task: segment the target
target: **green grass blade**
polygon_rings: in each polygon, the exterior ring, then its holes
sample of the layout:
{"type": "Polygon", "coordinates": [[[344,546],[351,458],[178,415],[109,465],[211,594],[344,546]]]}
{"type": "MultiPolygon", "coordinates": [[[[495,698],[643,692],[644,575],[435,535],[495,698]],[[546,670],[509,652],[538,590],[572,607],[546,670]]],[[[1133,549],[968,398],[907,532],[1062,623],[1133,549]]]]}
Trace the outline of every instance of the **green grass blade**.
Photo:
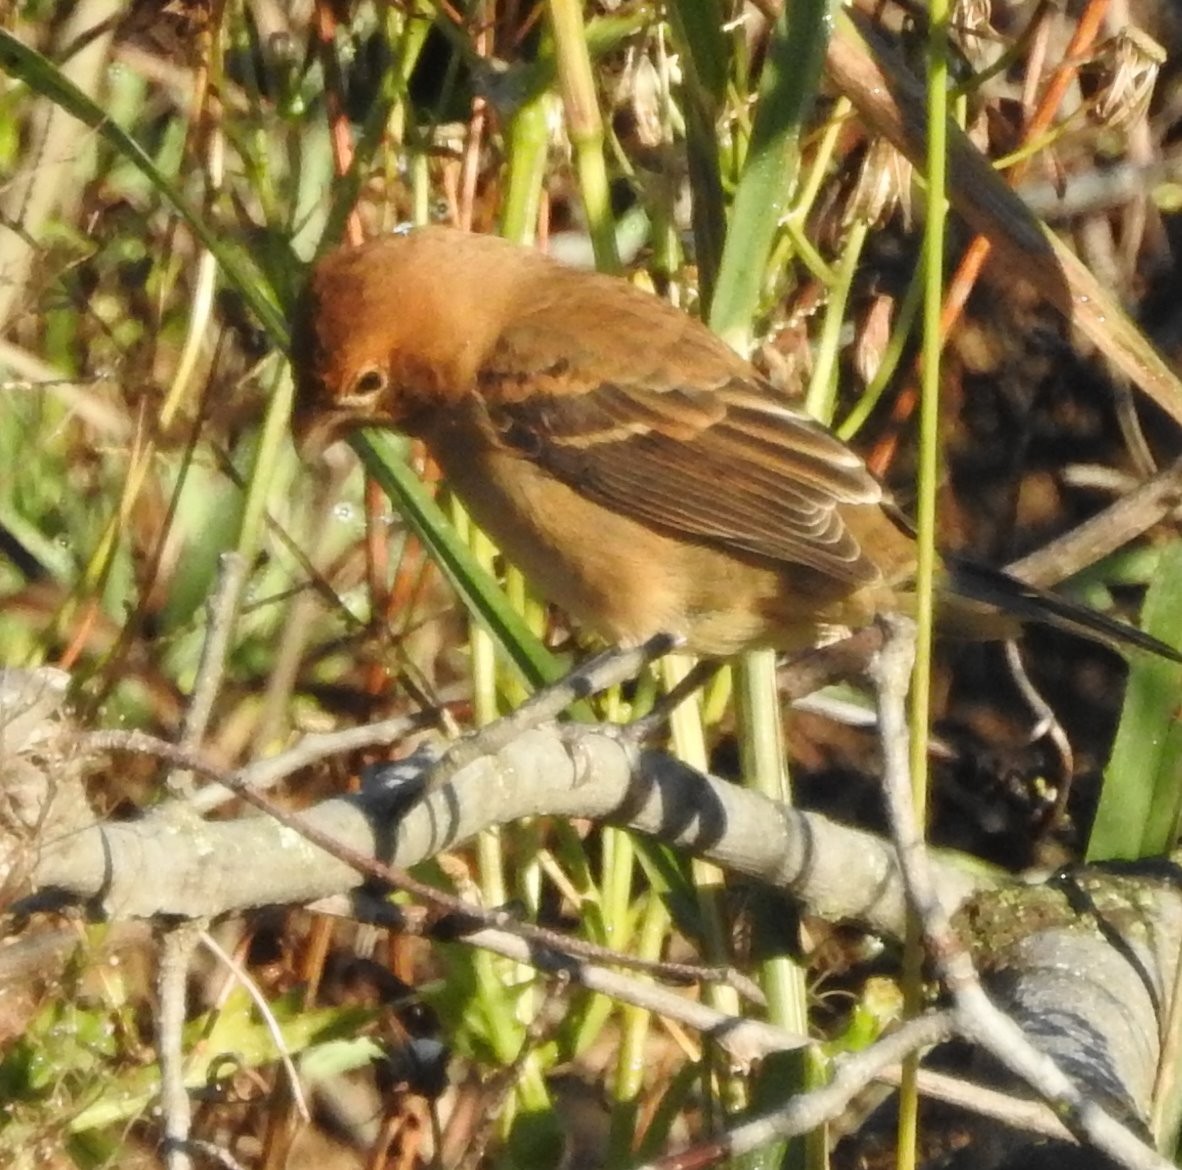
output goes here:
{"type": "Polygon", "coordinates": [[[520,614],[515,611],[495,581],[483,570],[414,471],[408,466],[397,449],[395,439],[383,431],[368,430],[352,437],[351,442],[368,470],[395,503],[407,523],[460,596],[470,613],[493,635],[532,689],[557,679],[563,672],[561,662],[540,643],[520,614]]]}
{"type": "Polygon", "coordinates": [[[579,189],[598,269],[615,273],[620,267],[610,195],[610,184],[604,153],[604,130],[582,5],[576,0],[547,0],[546,7],[554,43],[559,82],[565,108],[567,129],[573,150],[579,189]]]}
{"type": "Polygon", "coordinates": [[[501,207],[500,230],[505,237],[522,244],[531,243],[535,238],[546,170],[549,141],[547,120],[551,98],[547,91],[542,89],[520,104],[511,118],[506,136],[508,159],[505,190],[501,207]]]}
{"type": "MultiPolygon", "coordinates": [[[[1106,770],[1100,802],[1087,848],[1087,861],[1130,859],[1166,855],[1177,842],[1182,806],[1182,727],[1177,714],[1182,669],[1176,664],[1149,654],[1137,654],[1131,664],[1123,711],[1113,752],[1106,770]]],[[[1143,629],[1171,646],[1182,647],[1182,544],[1176,544],[1162,555],[1157,572],[1147,594],[1143,612],[1143,629]]]]}
{"type": "Polygon", "coordinates": [[[264,291],[259,275],[245,260],[241,252],[217,230],[206,222],[142,148],[95,103],[46,58],[0,28],[0,69],[49,100],[93,130],[124,159],[140,171],[189,226],[193,233],[210,252],[276,343],[283,346],[287,343],[288,327],[281,309],[264,291]]]}
{"type": "MultiPolygon", "coordinates": [[[[797,179],[799,133],[816,93],[828,37],[829,0],[800,0],[784,7],[776,23],[761,76],[751,137],[735,197],[709,316],[710,325],[733,347],[744,354],[750,348],[773,243],[797,179]]],[[[740,668],[741,689],[747,697],[742,725],[743,778],[748,786],[782,797],[785,790],[779,713],[775,699],[774,659],[769,653],[746,656],[740,668]]],[[[789,960],[776,957],[761,963],[761,981],[769,999],[769,1018],[780,1025],[800,1028],[808,1013],[804,974],[789,960]]],[[[766,1149],[752,1165],[779,1165],[783,1159],[783,1149],[766,1149]]],[[[795,1074],[803,1071],[798,1062],[793,1062],[795,1074]]],[[[798,1161],[795,1148],[789,1161],[798,1161]]]]}
{"type": "Polygon", "coordinates": [[[785,6],[778,19],[760,80],[759,95],[745,167],[737,189],[710,316],[711,326],[739,351],[747,350],[762,291],[767,260],[779,222],[787,208],[794,184],[798,153],[798,133],[816,92],[830,31],[829,0],[800,0],[785,6]]]}
{"type": "Polygon", "coordinates": [[[686,157],[693,197],[691,211],[699,280],[699,292],[704,315],[709,312],[726,234],[726,211],[721,166],[723,150],[718,135],[718,113],[724,102],[728,72],[728,48],[723,9],[718,0],[683,0],[668,6],[668,19],[682,58],[684,77],[683,87],[686,127],[686,157]]]}

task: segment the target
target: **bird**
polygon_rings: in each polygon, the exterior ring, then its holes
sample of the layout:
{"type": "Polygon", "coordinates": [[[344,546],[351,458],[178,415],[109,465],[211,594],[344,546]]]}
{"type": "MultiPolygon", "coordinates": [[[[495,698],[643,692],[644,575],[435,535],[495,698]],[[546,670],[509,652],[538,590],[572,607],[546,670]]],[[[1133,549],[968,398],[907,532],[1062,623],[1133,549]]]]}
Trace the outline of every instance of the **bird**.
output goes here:
{"type": "MultiPolygon", "coordinates": [[[[881,614],[914,609],[915,535],[856,452],[810,416],[699,320],[621,277],[567,267],[538,251],[494,237],[433,224],[331,251],[314,264],[292,314],[291,357],[296,384],[292,428],[302,453],[313,455],[356,428],[392,428],[421,441],[471,515],[543,596],[610,645],[635,646],[664,635],[694,655],[721,660],[755,649],[807,650],[870,624],[881,614]]],[[[1182,655],[1134,627],[973,562],[945,557],[938,579],[938,619],[954,632],[985,639],[1010,637],[1030,620],[1056,626],[1118,649],[1137,647],[1182,662],[1182,655]]]]}

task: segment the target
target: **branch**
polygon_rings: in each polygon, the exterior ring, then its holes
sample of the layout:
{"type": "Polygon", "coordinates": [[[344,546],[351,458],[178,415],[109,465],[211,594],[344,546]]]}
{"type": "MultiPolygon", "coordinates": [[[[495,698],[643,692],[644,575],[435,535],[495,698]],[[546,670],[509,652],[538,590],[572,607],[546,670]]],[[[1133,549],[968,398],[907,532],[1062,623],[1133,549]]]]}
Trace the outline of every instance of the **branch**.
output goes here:
{"type": "MultiPolygon", "coordinates": [[[[405,869],[466,841],[485,829],[530,816],[550,815],[589,819],[626,826],[784,891],[829,920],[859,921],[877,932],[898,937],[905,919],[903,894],[892,851],[880,838],[779,804],[689,767],[658,751],[636,751],[614,735],[577,725],[532,729],[493,755],[475,760],[403,812],[407,797],[401,785],[325,801],[296,816],[291,823],[338,844],[343,855],[355,854],[405,869]]],[[[153,815],[137,822],[94,825],[44,844],[33,873],[33,889],[55,891],[90,903],[106,917],[211,916],[273,904],[298,904],[357,889],[364,877],[352,865],[268,817],[191,824],[180,833],[172,822],[153,815]]],[[[983,881],[945,863],[938,866],[939,883],[950,912],[983,881]]]]}

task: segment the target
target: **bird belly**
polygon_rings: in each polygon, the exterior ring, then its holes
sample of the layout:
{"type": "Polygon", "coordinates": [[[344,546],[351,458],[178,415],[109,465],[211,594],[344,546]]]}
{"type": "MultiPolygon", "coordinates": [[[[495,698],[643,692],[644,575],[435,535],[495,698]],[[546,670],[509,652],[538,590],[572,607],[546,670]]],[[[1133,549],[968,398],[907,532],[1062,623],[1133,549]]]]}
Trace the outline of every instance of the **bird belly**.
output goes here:
{"type": "Polygon", "coordinates": [[[542,596],[558,605],[579,623],[613,644],[635,645],[659,633],[679,637],[689,651],[708,657],[726,657],[760,647],[795,649],[813,645],[862,612],[849,609],[850,588],[793,566],[733,554],[710,544],[668,535],[594,503],[515,454],[476,443],[432,450],[445,476],[475,519],[542,596]]]}
{"type": "Polygon", "coordinates": [[[679,594],[670,572],[674,542],[633,521],[590,502],[570,488],[512,454],[494,450],[476,454],[470,449],[463,453],[435,452],[443,473],[472,516],[541,596],[559,606],[578,622],[614,644],[636,644],[659,632],[688,637],[679,594]]]}

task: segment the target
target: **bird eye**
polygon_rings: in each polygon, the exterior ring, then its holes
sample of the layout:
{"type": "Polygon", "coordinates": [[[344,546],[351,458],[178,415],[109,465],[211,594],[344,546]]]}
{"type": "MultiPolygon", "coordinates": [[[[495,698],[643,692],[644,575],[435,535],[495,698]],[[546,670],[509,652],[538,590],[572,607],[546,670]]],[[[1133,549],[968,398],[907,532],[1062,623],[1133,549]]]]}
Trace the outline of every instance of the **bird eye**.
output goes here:
{"type": "Polygon", "coordinates": [[[372,365],[360,371],[356,376],[350,388],[348,398],[369,399],[383,392],[387,385],[387,376],[381,368],[372,365]]]}

